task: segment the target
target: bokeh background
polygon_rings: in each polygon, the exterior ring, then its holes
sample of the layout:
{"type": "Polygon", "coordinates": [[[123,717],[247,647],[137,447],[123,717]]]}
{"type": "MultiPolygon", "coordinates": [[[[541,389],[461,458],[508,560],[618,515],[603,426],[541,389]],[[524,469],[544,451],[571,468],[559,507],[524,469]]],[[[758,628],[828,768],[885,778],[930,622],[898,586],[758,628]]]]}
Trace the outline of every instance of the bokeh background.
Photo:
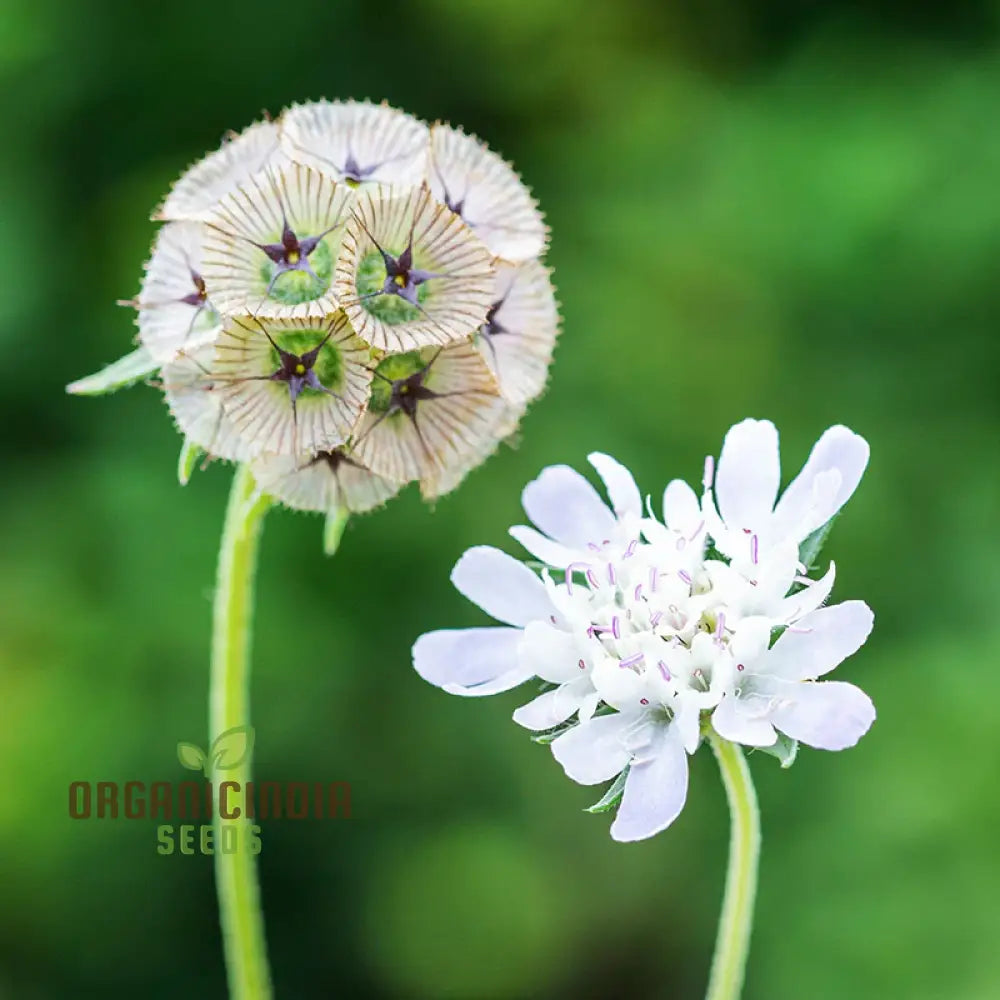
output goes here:
{"type": "Polygon", "coordinates": [[[253,689],[261,777],[352,781],[355,817],[346,822],[266,824],[261,866],[272,962],[279,998],[698,998],[704,989],[721,894],[728,826],[723,794],[708,750],[695,757],[689,805],[669,832],[637,846],[612,843],[606,818],[581,813],[601,792],[576,786],[509,718],[519,694],[468,703],[430,688],[410,669],[409,646],[424,629],[483,621],[448,585],[449,567],[469,544],[511,545],[521,486],[548,463],[579,465],[595,448],[616,454],[654,495],[676,474],[695,480],[729,425],[749,414],[777,421],[789,479],[825,426],[843,421],[871,440],[872,464],[826,550],[839,564],[836,598],[864,597],[878,613],[874,638],[841,672],[873,694],[880,720],[856,750],[839,755],[804,751],[790,772],[761,754],[751,761],[763,806],[766,848],[746,1000],[989,1000],[1000,996],[1000,795],[999,465],[1000,285],[1000,4],[700,0],[385,0],[381,3],[3,0],[0,4],[0,352],[0,560],[0,996],[17,1000],[84,997],[223,998],[225,988],[209,858],[156,855],[152,823],[72,823],[65,812],[70,780],[180,779],[176,741],[204,741],[210,598],[228,471],[215,466],[180,489],[174,473],[179,442],[156,390],[142,387],[102,400],[66,398],[62,386],[128,350],[132,317],[113,300],[133,295],[154,228],[146,216],[176,174],[229,130],[298,98],[366,96],[465,125],[514,160],[546,208],[565,323],[548,394],[530,411],[519,440],[430,510],[410,491],[379,514],[352,522],[336,560],[321,555],[321,519],[280,512],[269,515],[262,556],[253,689]]]}

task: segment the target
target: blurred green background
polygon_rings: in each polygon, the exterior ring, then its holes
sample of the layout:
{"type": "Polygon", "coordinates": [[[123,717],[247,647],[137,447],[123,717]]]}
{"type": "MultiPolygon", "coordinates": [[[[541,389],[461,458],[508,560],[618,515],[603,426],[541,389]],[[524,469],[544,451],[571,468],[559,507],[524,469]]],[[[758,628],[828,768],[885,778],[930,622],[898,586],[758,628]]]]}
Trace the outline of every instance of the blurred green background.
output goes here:
{"type": "Polygon", "coordinates": [[[0,2],[0,239],[3,463],[0,490],[0,997],[27,1000],[82,997],[221,998],[225,990],[209,858],[156,855],[153,823],[72,823],[65,813],[69,780],[180,779],[175,743],[204,740],[210,600],[228,470],[214,467],[180,489],[174,471],[179,442],[157,392],[143,386],[104,400],[66,398],[62,386],[128,350],[132,317],[113,300],[134,295],[154,226],[145,219],[175,175],[232,129],[298,98],[368,96],[476,131],[518,165],[548,213],[564,326],[548,393],[530,412],[519,439],[431,510],[411,490],[380,513],[352,522],[336,560],[321,556],[321,520],[279,511],[269,516],[262,557],[253,690],[260,776],[353,782],[353,820],[266,825],[260,865],[276,990],[280,998],[699,998],[704,990],[722,887],[728,826],[723,794],[708,750],[694,758],[689,806],[669,832],[637,846],[612,843],[606,818],[581,813],[600,793],[577,786],[508,717],[523,694],[468,702],[433,690],[410,669],[409,646],[424,629],[485,622],[448,584],[450,565],[472,543],[513,547],[504,530],[520,520],[519,487],[552,462],[583,466],[590,449],[616,454],[655,496],[674,475],[696,480],[730,424],[751,414],[779,424],[789,478],[825,426],[843,421],[871,440],[872,464],[826,550],[839,564],[836,598],[866,598],[878,615],[874,638],[841,672],[873,695],[880,720],[856,750],[840,755],[804,751],[789,773],[761,754],[752,760],[765,817],[762,886],[745,1000],[989,1000],[1000,996],[1000,811],[998,571],[1000,306],[1000,3],[805,2],[530,0],[243,3],[0,2]]]}

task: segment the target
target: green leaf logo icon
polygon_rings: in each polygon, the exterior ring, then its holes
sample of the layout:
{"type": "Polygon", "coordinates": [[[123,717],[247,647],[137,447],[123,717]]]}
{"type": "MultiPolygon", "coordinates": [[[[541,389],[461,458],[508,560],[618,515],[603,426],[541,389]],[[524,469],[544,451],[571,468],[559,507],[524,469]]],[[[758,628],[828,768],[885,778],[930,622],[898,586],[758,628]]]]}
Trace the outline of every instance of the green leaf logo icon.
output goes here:
{"type": "Polygon", "coordinates": [[[207,776],[207,771],[208,759],[203,750],[195,744],[187,742],[180,742],[177,746],[177,753],[180,763],[186,768],[191,770],[200,771],[205,770],[207,776]]]}
{"type": "Polygon", "coordinates": [[[252,751],[254,742],[254,729],[249,724],[232,728],[221,733],[212,743],[210,753],[212,771],[234,770],[248,760],[252,751]]]}

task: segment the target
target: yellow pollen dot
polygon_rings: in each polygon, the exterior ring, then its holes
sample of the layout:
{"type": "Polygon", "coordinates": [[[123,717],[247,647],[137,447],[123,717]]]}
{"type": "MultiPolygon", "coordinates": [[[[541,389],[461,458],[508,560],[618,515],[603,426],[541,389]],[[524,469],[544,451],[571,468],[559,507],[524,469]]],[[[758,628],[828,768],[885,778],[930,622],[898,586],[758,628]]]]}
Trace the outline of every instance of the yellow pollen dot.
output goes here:
{"type": "Polygon", "coordinates": [[[352,177],[345,177],[344,180],[347,185],[351,188],[356,188],[360,186],[360,181],[352,177]]]}
{"type": "Polygon", "coordinates": [[[300,252],[293,250],[288,253],[287,258],[289,263],[293,264],[297,263],[300,259],[300,252]]]}
{"type": "Polygon", "coordinates": [[[305,365],[300,362],[295,367],[295,373],[299,375],[305,374],[306,370],[305,365]]]}
{"type": "Polygon", "coordinates": [[[405,287],[407,281],[405,276],[401,274],[397,274],[393,279],[396,285],[400,287],[405,287]]]}

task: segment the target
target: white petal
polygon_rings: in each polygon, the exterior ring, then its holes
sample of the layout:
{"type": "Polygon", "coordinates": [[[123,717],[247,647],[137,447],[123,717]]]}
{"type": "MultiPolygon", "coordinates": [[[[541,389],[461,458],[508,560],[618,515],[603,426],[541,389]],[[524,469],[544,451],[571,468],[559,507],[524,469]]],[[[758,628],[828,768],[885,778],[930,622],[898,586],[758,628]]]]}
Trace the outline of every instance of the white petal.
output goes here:
{"type": "Polygon", "coordinates": [[[780,611],[777,616],[781,620],[787,622],[794,622],[798,619],[818,609],[828,598],[832,590],[835,578],[835,565],[832,561],[827,571],[822,578],[811,583],[797,593],[783,599],[780,611]]]}
{"type": "Polygon", "coordinates": [[[542,680],[560,684],[578,679],[586,673],[580,666],[580,654],[576,640],[572,634],[557,629],[546,621],[537,620],[527,623],[519,649],[519,662],[542,680]]]}
{"type": "Polygon", "coordinates": [[[871,610],[863,601],[850,601],[819,609],[804,617],[790,629],[785,631],[760,661],[759,668],[762,673],[788,680],[805,680],[819,677],[833,669],[862,646],[872,629],[874,618],[871,610]]]}
{"type": "Polygon", "coordinates": [[[755,662],[768,648],[771,633],[772,623],[770,618],[762,616],[751,616],[743,619],[737,623],[729,648],[735,663],[747,665],[755,662]]]}
{"type": "Polygon", "coordinates": [[[642,502],[640,493],[632,475],[626,467],[610,456],[595,452],[588,456],[589,461],[604,482],[614,512],[619,519],[627,514],[632,514],[638,517],[642,517],[642,502]]]}
{"type": "Polygon", "coordinates": [[[663,502],[663,518],[668,527],[688,537],[703,521],[699,500],[693,489],[685,481],[677,479],[670,482],[664,491],[663,502]]]}
{"type": "Polygon", "coordinates": [[[715,491],[720,513],[730,530],[758,529],[769,520],[779,488],[780,473],[777,429],[771,422],[747,419],[731,428],[725,437],[716,477],[715,491]]]}
{"type": "Polygon", "coordinates": [[[511,556],[497,549],[486,546],[479,546],[468,550],[458,561],[451,574],[451,581],[462,594],[497,620],[513,625],[522,626],[539,619],[547,619],[553,610],[543,583],[534,573],[511,556]]]}
{"type": "Polygon", "coordinates": [[[438,630],[420,636],[413,648],[413,665],[419,675],[433,685],[444,688],[454,686],[468,688],[490,682],[508,673],[518,665],[517,647],[521,636],[520,629],[495,627],[458,630],[438,630]]]}
{"type": "Polygon", "coordinates": [[[572,684],[562,685],[555,689],[544,693],[516,710],[513,714],[513,720],[520,725],[532,731],[549,729],[565,721],[577,711],[580,706],[583,696],[589,688],[589,681],[585,678],[572,684]]]}
{"type": "Polygon", "coordinates": [[[683,808],[686,799],[688,780],[688,768],[687,757],[678,732],[669,725],[659,738],[656,756],[633,765],[626,780],[624,794],[615,820],[611,828],[611,838],[621,842],[629,842],[647,838],[661,831],[671,824],[683,808]]]}
{"type": "Polygon", "coordinates": [[[773,714],[774,725],[788,736],[818,749],[839,750],[855,745],[871,726],[876,716],[874,705],[865,693],[852,684],[831,681],[815,683],[807,682],[796,685],[793,696],[773,714]]]}
{"type": "Polygon", "coordinates": [[[817,442],[801,472],[785,491],[775,509],[775,523],[791,527],[801,522],[806,515],[813,498],[813,480],[824,471],[835,470],[840,473],[840,482],[826,518],[808,530],[814,530],[840,509],[852,495],[861,479],[868,462],[870,449],[865,439],[843,426],[838,425],[828,429],[817,442]]]}
{"type": "Polygon", "coordinates": [[[534,529],[527,526],[518,525],[510,528],[508,533],[524,547],[528,552],[539,560],[555,568],[564,569],[575,560],[578,553],[567,547],[546,537],[534,529]]]}
{"type": "Polygon", "coordinates": [[[595,716],[587,722],[577,726],[557,738],[551,745],[554,757],[563,767],[568,777],[583,785],[598,784],[618,775],[629,762],[632,755],[626,744],[626,733],[635,723],[634,716],[617,713],[609,715],[595,716]]]}
{"type": "Polygon", "coordinates": [[[579,473],[566,465],[548,467],[534,480],[527,485],[522,494],[522,504],[529,518],[544,533],[559,542],[572,547],[582,549],[590,542],[598,543],[611,537],[616,523],[614,517],[591,484],[579,473]]]}
{"type": "Polygon", "coordinates": [[[744,710],[740,699],[732,693],[727,693],[714,711],[712,717],[712,724],[718,734],[728,740],[750,746],[771,746],[777,738],[775,730],[768,719],[744,710]]]}

